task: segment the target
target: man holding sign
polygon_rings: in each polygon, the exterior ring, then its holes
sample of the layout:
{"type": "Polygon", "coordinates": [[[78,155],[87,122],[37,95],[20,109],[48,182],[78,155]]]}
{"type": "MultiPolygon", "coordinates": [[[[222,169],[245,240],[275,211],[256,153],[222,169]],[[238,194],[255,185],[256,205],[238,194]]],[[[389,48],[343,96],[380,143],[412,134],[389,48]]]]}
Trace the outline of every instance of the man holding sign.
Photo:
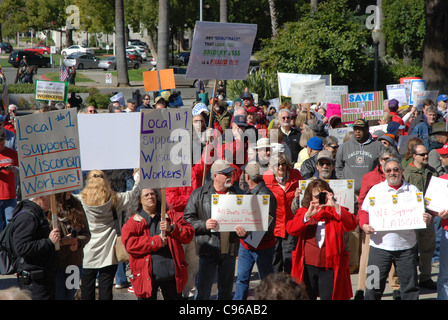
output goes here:
{"type": "Polygon", "coordinates": [[[210,296],[216,270],[218,273],[218,300],[232,300],[233,279],[235,272],[235,264],[239,241],[238,235],[234,232],[212,232],[218,225],[216,219],[211,219],[212,197],[213,194],[237,194],[233,186],[232,178],[234,170],[226,160],[220,159],[215,161],[210,169],[212,180],[201,187],[193,191],[184,211],[184,217],[185,221],[191,223],[195,230],[196,251],[199,256],[199,264],[197,284],[197,289],[195,300],[208,300],[210,296]]]}
{"type": "MultiPolygon", "coordinates": [[[[416,255],[416,235],[414,229],[423,227],[430,222],[431,216],[425,212],[423,206],[413,219],[408,219],[407,214],[413,210],[403,210],[394,218],[414,221],[416,223],[405,229],[401,228],[381,230],[383,225],[372,221],[381,216],[385,219],[394,214],[390,204],[381,207],[383,199],[396,199],[397,196],[416,195],[421,192],[417,188],[403,180],[403,170],[398,159],[393,158],[385,161],[384,170],[386,180],[372,187],[358,212],[359,225],[365,233],[370,235],[370,245],[368,273],[374,273],[367,278],[365,300],[380,300],[384,291],[387,279],[392,263],[395,264],[400,284],[402,300],[417,300],[419,295],[416,255]]],[[[401,209],[407,209],[404,203],[401,209]]]]}

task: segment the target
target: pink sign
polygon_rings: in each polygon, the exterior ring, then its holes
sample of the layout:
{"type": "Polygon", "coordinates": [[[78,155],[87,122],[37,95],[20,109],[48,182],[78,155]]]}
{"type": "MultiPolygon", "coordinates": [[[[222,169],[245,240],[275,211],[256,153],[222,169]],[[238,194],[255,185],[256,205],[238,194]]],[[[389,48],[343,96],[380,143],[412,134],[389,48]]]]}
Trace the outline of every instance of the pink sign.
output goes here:
{"type": "Polygon", "coordinates": [[[337,116],[341,117],[341,105],[337,104],[327,104],[327,108],[326,117],[329,118],[333,115],[337,115],[337,116]]]}

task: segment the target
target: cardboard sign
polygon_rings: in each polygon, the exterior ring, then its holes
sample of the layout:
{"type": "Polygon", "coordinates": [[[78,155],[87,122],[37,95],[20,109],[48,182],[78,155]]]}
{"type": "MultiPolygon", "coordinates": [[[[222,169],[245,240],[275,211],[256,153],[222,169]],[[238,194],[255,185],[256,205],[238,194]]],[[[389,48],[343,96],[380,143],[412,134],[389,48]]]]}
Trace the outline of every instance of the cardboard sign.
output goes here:
{"type": "Polygon", "coordinates": [[[414,105],[415,101],[414,102],[416,92],[426,91],[426,81],[422,79],[418,79],[416,80],[412,80],[410,86],[410,92],[409,103],[410,105],[414,105]]]}
{"type": "Polygon", "coordinates": [[[217,220],[218,224],[217,228],[212,230],[217,232],[234,231],[236,226],[242,226],[247,231],[267,231],[268,227],[269,206],[270,196],[268,195],[226,195],[212,194],[212,207],[211,218],[217,220]]]}
{"type": "Polygon", "coordinates": [[[448,180],[432,176],[425,194],[425,200],[426,208],[437,213],[444,209],[447,209],[446,199],[448,199],[448,180]]]}
{"type": "Polygon", "coordinates": [[[360,118],[367,120],[371,120],[380,119],[383,113],[383,91],[377,91],[375,92],[353,93],[349,94],[345,94],[341,96],[342,107],[341,108],[342,122],[346,123],[350,123],[360,118]]]}
{"type": "Polygon", "coordinates": [[[142,188],[154,188],[181,187],[191,185],[191,173],[192,139],[191,135],[192,123],[191,109],[187,108],[181,109],[161,109],[145,110],[141,112],[140,151],[140,170],[141,184],[142,188]]]}
{"type": "MultiPolygon", "coordinates": [[[[340,105],[341,103],[341,95],[346,94],[348,94],[348,86],[344,85],[342,86],[326,86],[326,98],[325,102],[328,104],[335,104],[340,105]]],[[[328,114],[328,109],[327,112],[328,114]]]]}
{"type": "MultiPolygon", "coordinates": [[[[354,206],[355,196],[354,192],[355,182],[354,180],[335,180],[324,180],[329,183],[330,187],[333,191],[336,202],[341,206],[348,208],[351,213],[354,213],[354,206]]],[[[308,185],[312,180],[299,180],[299,186],[302,191],[300,198],[300,202],[302,201],[305,191],[305,190],[308,185]]]]}
{"type": "Polygon", "coordinates": [[[146,71],[142,72],[145,91],[156,91],[174,89],[176,88],[174,74],[174,69],[161,69],[163,70],[146,71]]]}
{"type": "Polygon", "coordinates": [[[325,80],[311,80],[313,81],[291,82],[291,99],[293,104],[306,103],[313,103],[318,102],[325,101],[326,97],[325,84],[325,80]]]}
{"type": "Polygon", "coordinates": [[[82,179],[80,149],[78,134],[77,112],[74,108],[17,117],[17,138],[22,198],[29,198],[80,189],[83,185],[82,179]]]}
{"type": "Polygon", "coordinates": [[[341,127],[343,128],[330,129],[328,132],[329,135],[332,136],[336,137],[338,140],[338,144],[341,145],[342,145],[344,139],[347,133],[353,131],[353,127],[341,127]]]}
{"type": "Polygon", "coordinates": [[[437,102],[437,98],[439,94],[439,90],[435,90],[431,91],[414,91],[413,98],[414,105],[419,111],[423,108],[425,100],[429,99],[433,101],[435,103],[437,102]]]}
{"type": "Polygon", "coordinates": [[[66,102],[67,100],[68,86],[68,82],[57,81],[53,81],[35,80],[35,100],[45,101],[66,102]]]}
{"type": "Polygon", "coordinates": [[[141,116],[139,112],[131,112],[129,113],[114,113],[82,114],[78,115],[79,131],[79,136],[81,147],[82,170],[92,170],[96,169],[101,170],[126,169],[139,168],[140,138],[140,132],[141,116]]]}
{"type": "Polygon", "coordinates": [[[419,192],[417,193],[406,193],[394,194],[379,198],[373,197],[366,198],[365,202],[368,201],[369,223],[376,231],[391,231],[398,230],[421,229],[426,228],[426,224],[423,219],[423,214],[425,210],[423,195],[424,194],[419,192]]]}
{"type": "Polygon", "coordinates": [[[187,79],[211,79],[234,80],[241,80],[246,79],[253,45],[257,31],[257,25],[253,24],[223,23],[198,21],[197,20],[193,36],[192,49],[186,76],[187,79]]]}
{"type": "Polygon", "coordinates": [[[399,106],[409,105],[408,104],[408,97],[405,84],[394,84],[392,85],[386,85],[386,88],[388,100],[395,99],[399,101],[399,106]]]}
{"type": "Polygon", "coordinates": [[[340,117],[341,117],[341,106],[342,105],[338,104],[327,103],[326,108],[327,106],[326,113],[326,117],[329,119],[331,116],[336,115],[340,117]]]}

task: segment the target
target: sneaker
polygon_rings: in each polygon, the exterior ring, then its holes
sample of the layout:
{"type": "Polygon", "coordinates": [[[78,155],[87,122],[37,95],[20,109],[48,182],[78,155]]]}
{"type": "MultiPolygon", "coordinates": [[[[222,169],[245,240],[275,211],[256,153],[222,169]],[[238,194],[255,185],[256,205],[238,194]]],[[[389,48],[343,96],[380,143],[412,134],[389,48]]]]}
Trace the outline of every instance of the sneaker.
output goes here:
{"type": "Polygon", "coordinates": [[[120,289],[127,288],[129,287],[129,283],[125,282],[127,283],[119,284],[115,284],[115,289],[120,289]]]}
{"type": "Polygon", "coordinates": [[[132,285],[128,287],[128,292],[133,293],[134,293],[134,290],[132,285]]]}
{"type": "Polygon", "coordinates": [[[357,290],[354,297],[354,300],[364,300],[364,291],[362,290],[357,290]]]}
{"type": "Polygon", "coordinates": [[[400,290],[393,290],[393,293],[392,294],[393,300],[401,300],[401,294],[400,290]]]}

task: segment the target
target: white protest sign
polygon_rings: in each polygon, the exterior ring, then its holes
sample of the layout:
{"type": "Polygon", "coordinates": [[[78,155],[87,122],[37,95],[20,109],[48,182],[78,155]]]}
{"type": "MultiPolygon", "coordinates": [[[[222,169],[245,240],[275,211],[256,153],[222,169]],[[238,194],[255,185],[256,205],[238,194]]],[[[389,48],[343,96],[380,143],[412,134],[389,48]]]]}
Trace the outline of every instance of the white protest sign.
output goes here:
{"type": "Polygon", "coordinates": [[[384,132],[385,133],[387,133],[387,126],[389,125],[385,124],[384,125],[380,125],[372,126],[369,127],[369,133],[373,135],[374,132],[380,130],[384,132]]]}
{"type": "Polygon", "coordinates": [[[425,203],[427,209],[435,212],[439,212],[444,209],[448,209],[446,201],[448,198],[448,180],[432,176],[425,194],[425,203]]]}
{"type": "Polygon", "coordinates": [[[437,90],[433,90],[431,91],[414,91],[413,99],[414,103],[413,105],[417,108],[419,109],[423,108],[425,100],[429,99],[436,103],[439,91],[437,90]]]}
{"type": "Polygon", "coordinates": [[[291,82],[291,101],[293,104],[306,103],[312,103],[325,101],[326,97],[326,91],[325,80],[311,80],[313,81],[291,82]]]}
{"type": "Polygon", "coordinates": [[[340,146],[344,142],[344,138],[345,138],[348,132],[352,132],[353,131],[353,127],[344,127],[340,128],[331,129],[328,131],[328,135],[336,137],[338,139],[338,143],[340,146]]]}
{"type": "Polygon", "coordinates": [[[340,105],[341,103],[341,95],[344,94],[348,94],[348,87],[347,85],[343,85],[341,86],[326,86],[326,98],[325,102],[328,104],[336,104],[340,105]]]}
{"type": "Polygon", "coordinates": [[[35,100],[43,100],[63,102],[67,101],[68,84],[67,82],[55,81],[36,80],[35,89],[35,100]]]}
{"type": "Polygon", "coordinates": [[[145,110],[141,112],[140,161],[140,171],[141,184],[143,188],[153,188],[182,187],[191,185],[192,139],[191,135],[192,127],[191,108],[180,108],[178,109],[161,109],[145,110]]]}
{"type": "Polygon", "coordinates": [[[414,99],[415,92],[421,91],[425,91],[426,89],[426,81],[422,79],[414,79],[416,80],[412,80],[410,86],[410,92],[409,103],[410,105],[414,105],[415,102],[414,99]]]}
{"type": "Polygon", "coordinates": [[[395,99],[399,102],[399,106],[409,105],[408,104],[406,84],[393,84],[391,85],[386,85],[386,88],[388,100],[395,99]]]}
{"type": "MultiPolygon", "coordinates": [[[[348,208],[350,213],[354,213],[354,205],[355,197],[354,190],[355,184],[354,180],[338,180],[324,180],[329,183],[330,188],[333,190],[336,201],[339,205],[348,208]]],[[[299,180],[299,186],[302,191],[300,198],[300,202],[302,201],[305,191],[305,190],[308,185],[312,180],[299,180]]]]}
{"type": "Polygon", "coordinates": [[[291,97],[291,83],[298,82],[316,80],[324,79],[326,86],[331,86],[331,75],[326,75],[306,74],[284,73],[278,73],[278,77],[280,96],[291,97]]]}
{"type": "Polygon", "coordinates": [[[236,226],[242,226],[247,231],[267,231],[268,227],[269,205],[269,195],[226,195],[212,194],[212,205],[211,218],[217,220],[219,226],[212,230],[218,232],[235,231],[236,226]]]}
{"type": "Polygon", "coordinates": [[[193,37],[191,54],[186,75],[186,79],[211,79],[234,80],[241,80],[246,79],[253,45],[257,31],[257,25],[251,24],[224,23],[197,21],[196,24],[193,37]]]}
{"type": "Polygon", "coordinates": [[[79,189],[83,187],[81,166],[80,147],[78,135],[77,109],[70,109],[60,110],[17,117],[17,136],[21,189],[23,198],[31,198],[37,196],[47,195],[79,189]]]}
{"type": "Polygon", "coordinates": [[[423,193],[404,193],[389,195],[380,198],[374,197],[370,197],[365,201],[369,201],[369,224],[377,231],[391,231],[398,230],[421,229],[426,228],[426,224],[423,219],[423,214],[425,210],[423,195],[423,193]]]}
{"type": "Polygon", "coordinates": [[[101,170],[126,169],[139,168],[140,134],[141,116],[139,112],[132,113],[112,113],[82,114],[78,115],[79,131],[79,136],[81,147],[82,170],[92,170],[96,169],[101,170]]]}

